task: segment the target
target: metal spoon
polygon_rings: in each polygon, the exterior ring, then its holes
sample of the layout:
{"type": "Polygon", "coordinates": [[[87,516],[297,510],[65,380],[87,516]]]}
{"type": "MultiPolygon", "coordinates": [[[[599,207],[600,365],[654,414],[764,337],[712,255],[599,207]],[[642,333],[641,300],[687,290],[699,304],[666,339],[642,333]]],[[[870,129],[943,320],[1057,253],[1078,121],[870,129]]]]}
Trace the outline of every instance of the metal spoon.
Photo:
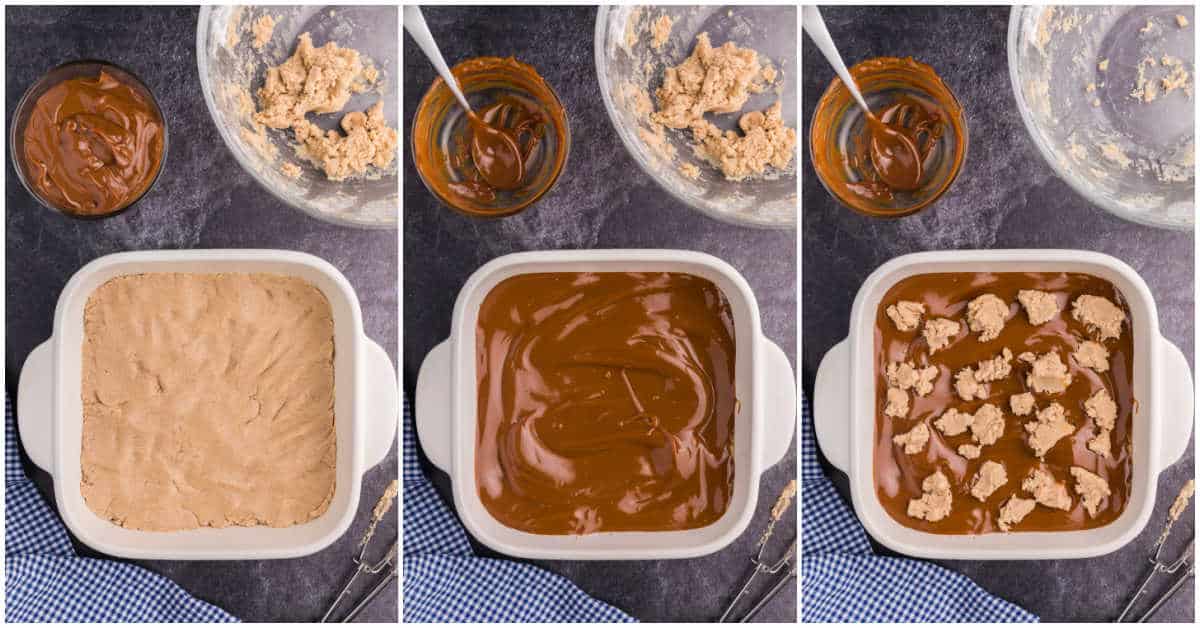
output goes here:
{"type": "Polygon", "coordinates": [[[919,150],[913,140],[893,125],[882,122],[872,113],[855,81],[847,69],[829,33],[818,8],[814,6],[803,6],[802,11],[802,26],[833,68],[864,113],[871,130],[871,159],[879,176],[890,187],[897,190],[912,190],[918,188],[923,172],[923,165],[919,150]]]}
{"type": "Polygon", "coordinates": [[[481,176],[491,186],[498,189],[513,189],[519,186],[524,177],[524,164],[516,139],[509,134],[486,123],[475,114],[462,92],[457,80],[450,71],[428,27],[419,7],[410,5],[403,8],[404,26],[422,50],[467,114],[473,132],[471,146],[472,157],[481,176]]]}

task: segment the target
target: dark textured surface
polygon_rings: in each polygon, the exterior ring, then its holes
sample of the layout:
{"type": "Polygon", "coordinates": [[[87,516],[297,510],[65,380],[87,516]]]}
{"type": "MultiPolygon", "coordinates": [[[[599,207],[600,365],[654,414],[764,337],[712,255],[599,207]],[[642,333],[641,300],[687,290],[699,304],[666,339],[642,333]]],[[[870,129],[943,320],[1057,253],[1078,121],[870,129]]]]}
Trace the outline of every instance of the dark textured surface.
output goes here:
{"type": "MultiPolygon", "coordinates": [[[[765,333],[795,361],[795,231],[771,232],[734,227],[713,221],[677,203],[642,172],[628,156],[605,113],[594,71],[593,50],[594,8],[454,8],[426,8],[425,17],[449,64],[480,55],[513,55],[537,68],[565,102],[572,134],[572,155],[556,188],[534,207],[515,217],[491,221],[466,218],[439,204],[424,188],[409,157],[404,162],[404,387],[411,395],[424,354],[448,335],[454,299],[467,277],[484,262],[510,252],[544,249],[611,248],[682,248],[707,252],[727,260],[746,277],[758,298],[765,333]]],[[[620,562],[539,562],[543,567],[568,577],[589,593],[643,620],[699,621],[715,619],[746,576],[753,545],[768,516],[770,506],[788,480],[797,476],[794,445],[784,461],[764,474],[756,514],[747,531],[731,546],[713,555],[692,560],[620,562]]],[[[404,39],[404,118],[406,126],[436,73],[408,35],[404,39]]],[[[759,614],[758,620],[788,621],[796,618],[795,586],[790,586],[759,614]]],[[[450,497],[448,477],[422,459],[423,467],[446,499],[450,497]]],[[[788,517],[775,534],[780,543],[795,537],[794,518],[788,517]]]]}
{"type": "MultiPolygon", "coordinates": [[[[100,222],[80,222],[43,209],[21,186],[8,162],[6,194],[7,253],[6,388],[14,396],[19,370],[30,350],[50,336],[56,298],[69,277],[88,261],[109,253],[132,250],[194,248],[277,248],[309,252],[329,261],[347,276],[360,298],[366,332],[396,359],[397,250],[396,231],[362,231],[330,226],[283,205],[244,173],[224,146],[206,110],[197,76],[195,53],[196,9],[9,8],[6,17],[7,51],[6,114],[9,121],[23,91],[49,68],[72,59],[96,58],[110,61],[136,72],[158,97],[170,129],[171,147],[165,170],[155,189],[127,214],[100,222]]],[[[247,621],[305,621],[319,618],[353,569],[351,558],[377,498],[398,472],[395,446],[382,464],[366,472],[358,515],[347,533],[332,546],[314,555],[292,560],[229,562],[139,561],[148,569],[167,576],[198,597],[218,605],[247,621]]],[[[394,584],[363,613],[361,620],[395,621],[398,597],[394,584]]],[[[52,503],[50,477],[27,462],[25,467],[52,503]]],[[[381,525],[376,542],[389,541],[397,535],[397,517],[391,516],[381,525]]],[[[96,554],[75,544],[84,555],[96,554]]]]}
{"type": "MultiPolygon", "coordinates": [[[[823,14],[848,66],[873,56],[911,56],[934,67],[958,97],[967,114],[971,145],[962,173],[948,194],[927,212],[891,222],[861,217],[837,204],[821,186],[808,160],[804,160],[802,214],[803,282],[803,385],[810,393],[820,359],[829,348],[846,336],[852,301],[863,279],[880,264],[897,255],[924,250],[983,248],[1077,248],[1105,252],[1127,262],[1145,278],[1157,302],[1162,333],[1193,359],[1193,235],[1151,229],[1124,222],[1089,204],[1054,175],[1026,134],[1011,92],[1005,50],[1008,8],[825,8],[823,14]]],[[[1102,621],[1114,619],[1141,577],[1170,503],[1184,482],[1195,474],[1191,446],[1182,460],[1159,476],[1159,497],[1152,520],[1137,539],[1114,554],[1086,560],[1029,562],[944,562],[944,566],[967,575],[986,589],[1036,612],[1045,621],[1102,621]]],[[[806,130],[817,101],[834,74],[809,38],[803,38],[803,118],[806,130]]],[[[1194,613],[1194,582],[1189,582],[1154,618],[1161,621],[1191,621],[1194,613]]],[[[1172,533],[1177,543],[1193,535],[1194,519],[1189,512],[1172,533]]],[[[845,477],[827,466],[846,496],[845,477]]]]}

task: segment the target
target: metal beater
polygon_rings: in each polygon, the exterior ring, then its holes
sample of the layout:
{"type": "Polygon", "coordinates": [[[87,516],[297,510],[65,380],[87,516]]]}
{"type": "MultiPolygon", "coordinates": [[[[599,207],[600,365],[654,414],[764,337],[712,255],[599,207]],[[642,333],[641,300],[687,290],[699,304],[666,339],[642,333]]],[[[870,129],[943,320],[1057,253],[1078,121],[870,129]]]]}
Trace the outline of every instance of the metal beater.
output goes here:
{"type": "Polygon", "coordinates": [[[358,544],[358,551],[353,560],[356,565],[356,569],[320,620],[323,623],[329,622],[332,615],[348,594],[354,583],[361,574],[375,575],[383,572],[387,572],[375,585],[339,622],[350,622],[394,580],[398,579],[398,541],[393,541],[390,547],[379,560],[370,563],[366,558],[368,547],[378,524],[390,509],[397,492],[397,483],[394,479],[374,509],[371,520],[363,537],[358,544]]]}
{"type": "Polygon", "coordinates": [[[1194,573],[1194,538],[1189,541],[1182,554],[1172,562],[1165,562],[1162,555],[1173,525],[1186,508],[1194,491],[1194,481],[1189,481],[1184,487],[1170,509],[1166,526],[1156,543],[1155,551],[1150,560],[1152,567],[1136,591],[1125,606],[1116,621],[1125,623],[1135,604],[1147,591],[1151,582],[1158,574],[1171,575],[1183,571],[1160,596],[1150,604],[1149,608],[1133,622],[1142,623],[1147,622],[1149,618],[1181,588],[1194,573]]]}

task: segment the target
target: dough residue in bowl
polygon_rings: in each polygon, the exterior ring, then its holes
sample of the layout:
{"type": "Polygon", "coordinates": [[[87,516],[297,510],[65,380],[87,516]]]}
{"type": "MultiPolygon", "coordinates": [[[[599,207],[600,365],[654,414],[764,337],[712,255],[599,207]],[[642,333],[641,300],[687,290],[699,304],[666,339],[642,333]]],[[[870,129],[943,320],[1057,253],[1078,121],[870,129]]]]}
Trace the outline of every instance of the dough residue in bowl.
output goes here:
{"type": "Polygon", "coordinates": [[[369,65],[364,65],[358,51],[330,42],[315,48],[309,33],[302,33],[299,38],[295,53],[280,65],[268,68],[264,85],[258,90],[259,108],[253,118],[255,122],[276,129],[290,128],[296,140],[296,155],[322,169],[330,180],[339,181],[354,176],[366,174],[369,167],[387,168],[395,156],[398,140],[397,131],[387,125],[382,113],[383,101],[379,101],[365,112],[349,112],[342,119],[340,125],[344,135],[334,130],[324,131],[306,117],[310,113],[333,113],[342,111],[352,94],[366,92],[377,77],[377,71],[369,65]]]}
{"type": "MultiPolygon", "coordinates": [[[[679,156],[666,134],[666,129],[689,130],[693,156],[719,171],[729,181],[741,181],[767,178],[772,172],[785,170],[791,165],[795,152],[796,132],[782,120],[780,100],[762,111],[742,111],[750,97],[773,87],[781,93],[778,70],[754,50],[729,41],[713,47],[709,33],[703,32],[697,36],[690,55],[676,65],[662,67],[660,84],[654,91],[653,101],[645,87],[629,81],[617,87],[618,98],[639,122],[638,136],[657,156],[672,162],[679,156]],[[721,130],[705,116],[739,114],[737,130],[721,130]]],[[[651,52],[661,53],[668,42],[673,24],[671,17],[665,14],[656,19],[644,19],[640,11],[635,9],[627,22],[626,43],[631,50],[643,30],[648,31],[651,52]]],[[[681,158],[680,173],[691,179],[699,178],[700,169],[697,163],[681,158]]],[[[638,78],[650,82],[655,65],[646,60],[638,78]]]]}
{"type": "Polygon", "coordinates": [[[756,51],[727,42],[714,49],[707,33],[701,33],[697,38],[692,54],[679,65],[665,70],[662,86],[655,91],[659,109],[650,116],[651,121],[675,129],[691,129],[696,155],[720,170],[728,180],[738,181],[764,175],[768,165],[782,171],[790,164],[795,150],[796,132],[784,124],[781,115],[781,104],[778,100],[766,110],[746,112],[739,119],[740,134],[732,130],[723,132],[703,116],[707,113],[735,113],[741,111],[751,94],[763,92],[776,77],[773,67],[761,65],[756,51]]]}

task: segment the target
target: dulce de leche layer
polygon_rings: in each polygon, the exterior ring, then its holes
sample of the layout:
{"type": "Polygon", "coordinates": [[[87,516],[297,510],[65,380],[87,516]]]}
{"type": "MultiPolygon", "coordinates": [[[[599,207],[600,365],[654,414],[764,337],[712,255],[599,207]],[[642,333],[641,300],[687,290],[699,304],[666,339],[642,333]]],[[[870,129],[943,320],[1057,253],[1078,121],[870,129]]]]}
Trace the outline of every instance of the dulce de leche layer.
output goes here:
{"type": "Polygon", "coordinates": [[[737,404],[734,385],[735,351],[731,306],[711,281],[680,273],[538,273],[509,277],[491,290],[480,307],[476,332],[478,399],[475,469],[480,499],[494,518],[513,529],[540,534],[583,534],[605,531],[659,531],[693,529],[715,522],[726,510],[732,494],[734,416],[737,404]]]}
{"type": "Polygon", "coordinates": [[[71,214],[97,216],[115,212],[136,201],[152,184],[160,167],[164,150],[164,125],[159,113],[148,97],[113,74],[103,71],[95,78],[76,78],[62,81],[40,96],[24,129],[24,161],[30,173],[30,184],[46,201],[71,214]]]}
{"type": "Polygon", "coordinates": [[[1065,510],[1038,503],[1017,523],[1007,523],[1009,531],[1065,531],[1100,527],[1114,521],[1124,510],[1131,492],[1132,423],[1135,405],[1132,382],[1133,344],[1128,308],[1121,294],[1110,282],[1091,275],[1072,273],[943,273],[912,276],[899,282],[884,295],[876,315],[874,356],[876,403],[874,478],[879,502],[894,519],[907,527],[941,534],[975,534],[1001,532],[999,511],[1011,497],[1030,501],[1035,496],[1022,484],[1034,469],[1041,470],[1065,488],[1071,504],[1065,510]],[[937,367],[930,392],[924,395],[908,390],[909,408],[903,417],[886,416],[889,365],[909,361],[917,368],[937,367]],[[949,409],[975,414],[986,403],[1000,408],[1004,430],[995,443],[980,446],[971,430],[949,437],[935,423],[949,409]],[[1119,338],[1102,338],[1073,316],[1072,304],[1082,295],[1101,296],[1116,305],[1124,315],[1119,338]],[[1030,432],[1023,426],[1036,420],[1036,411],[1059,403],[1074,431],[1059,440],[1039,460],[1030,444],[1030,432]],[[1039,355],[1054,351],[1065,365],[1072,381],[1060,394],[1033,390],[1026,381],[1032,365],[1018,357],[1028,352],[1039,355]],[[1011,374],[982,385],[982,397],[964,401],[954,386],[957,372],[1011,351],[1011,374]],[[939,470],[949,482],[952,504],[949,514],[935,522],[909,515],[910,501],[922,499],[924,480],[939,470]],[[995,338],[986,341],[968,326],[968,302],[990,293],[1008,305],[1004,326],[995,338]],[[1115,424],[1110,434],[1111,456],[1098,455],[1087,445],[1102,429],[1085,411],[1085,401],[1105,389],[1117,406],[1115,424]],[[1079,467],[1103,479],[1112,493],[1101,500],[1094,515],[1088,512],[1070,468],[1079,467]],[[1059,311],[1048,321],[1035,326],[1017,297],[1020,290],[1037,290],[1052,294],[1059,311]],[[989,461],[1003,465],[1008,479],[981,502],[970,492],[981,466],[989,461]],[[959,329],[946,347],[932,353],[921,328],[935,317],[957,321],[959,329]],[[902,301],[921,303],[925,308],[920,325],[910,331],[901,331],[886,312],[888,307],[902,301]],[[1072,354],[1085,341],[1101,342],[1109,353],[1109,368],[1102,372],[1081,365],[1072,354]],[[892,438],[909,432],[921,422],[928,428],[928,441],[918,452],[909,453],[892,438]],[[1033,393],[1034,409],[1027,415],[1015,415],[1010,397],[1022,393],[1033,393]],[[968,458],[958,452],[961,445],[979,445],[978,458],[968,458]]]}

